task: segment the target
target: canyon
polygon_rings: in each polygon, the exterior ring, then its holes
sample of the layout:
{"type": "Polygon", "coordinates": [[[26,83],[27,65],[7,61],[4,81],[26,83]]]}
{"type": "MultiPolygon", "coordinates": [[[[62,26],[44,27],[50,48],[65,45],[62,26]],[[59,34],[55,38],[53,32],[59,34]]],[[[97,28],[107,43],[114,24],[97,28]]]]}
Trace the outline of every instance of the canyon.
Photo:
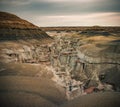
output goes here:
{"type": "MultiPolygon", "coordinates": [[[[119,98],[120,93],[120,34],[119,27],[110,28],[98,27],[92,27],[79,29],[61,28],[63,29],[44,28],[40,28],[14,15],[7,13],[1,12],[0,15],[0,62],[0,83],[1,87],[0,88],[1,100],[0,104],[4,106],[11,106],[2,102],[6,102],[6,98],[8,99],[12,98],[11,102],[15,107],[18,104],[22,106],[27,105],[26,106],[30,105],[32,107],[35,103],[37,107],[38,105],[42,107],[47,107],[62,106],[63,103],[68,102],[72,100],[74,103],[74,99],[81,97],[83,98],[92,93],[96,94],[102,93],[103,97],[107,92],[110,98],[114,98],[112,92],[119,98]],[[24,95],[24,99],[29,98],[29,102],[25,100],[22,105],[23,100],[22,99],[24,95]]],[[[120,105],[117,98],[116,104],[120,105]]]]}

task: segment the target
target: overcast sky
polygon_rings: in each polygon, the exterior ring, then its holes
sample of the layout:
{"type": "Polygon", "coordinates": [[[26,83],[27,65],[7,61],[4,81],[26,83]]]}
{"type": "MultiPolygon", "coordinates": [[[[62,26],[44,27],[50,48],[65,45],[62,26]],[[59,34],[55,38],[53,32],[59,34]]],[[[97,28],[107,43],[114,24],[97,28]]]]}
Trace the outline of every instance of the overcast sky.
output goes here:
{"type": "Polygon", "coordinates": [[[17,15],[22,18],[27,20],[39,26],[92,26],[96,25],[105,26],[120,26],[120,0],[0,0],[0,11],[3,11],[12,13],[17,15]]]}

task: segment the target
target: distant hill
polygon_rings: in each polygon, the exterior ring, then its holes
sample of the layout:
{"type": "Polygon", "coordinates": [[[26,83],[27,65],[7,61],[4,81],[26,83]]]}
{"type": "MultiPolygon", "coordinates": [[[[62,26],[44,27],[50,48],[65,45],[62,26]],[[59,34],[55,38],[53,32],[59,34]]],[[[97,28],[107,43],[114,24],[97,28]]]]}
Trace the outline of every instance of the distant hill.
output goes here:
{"type": "Polygon", "coordinates": [[[37,40],[45,38],[50,38],[49,36],[38,27],[27,21],[22,19],[17,16],[13,14],[4,12],[0,12],[0,41],[11,40],[19,40],[23,39],[21,40],[37,39],[37,40]]]}
{"type": "Polygon", "coordinates": [[[111,33],[115,32],[115,33],[120,31],[120,26],[59,26],[57,27],[44,27],[40,28],[43,29],[45,31],[59,31],[57,32],[64,31],[68,32],[71,31],[102,31],[111,32],[111,33]]]}

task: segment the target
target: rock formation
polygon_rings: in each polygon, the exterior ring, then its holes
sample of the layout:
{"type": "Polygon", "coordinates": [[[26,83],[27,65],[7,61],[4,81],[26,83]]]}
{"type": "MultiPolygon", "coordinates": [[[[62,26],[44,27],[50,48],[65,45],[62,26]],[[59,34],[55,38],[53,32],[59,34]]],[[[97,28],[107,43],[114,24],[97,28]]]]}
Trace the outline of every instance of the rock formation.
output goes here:
{"type": "Polygon", "coordinates": [[[11,89],[13,92],[28,93],[38,95],[43,98],[41,100],[49,103],[53,106],[59,105],[67,100],[65,99],[71,100],[77,97],[95,92],[102,91],[120,91],[120,37],[120,33],[113,30],[110,32],[103,29],[99,31],[93,31],[78,31],[69,32],[63,31],[59,32],[55,31],[53,32],[51,31],[47,34],[38,27],[12,14],[7,13],[3,12],[0,12],[0,65],[1,63],[0,70],[0,75],[4,78],[0,77],[3,82],[1,82],[2,88],[0,88],[0,91],[5,91],[8,89],[11,93],[11,89]],[[4,86],[7,80],[12,85],[4,86]],[[24,79],[25,83],[21,85],[20,79],[24,79]],[[19,84],[14,83],[13,80],[17,81],[19,84]],[[57,92],[61,94],[57,98],[57,92]],[[32,86],[36,86],[35,90],[32,86]],[[33,81],[31,84],[28,82],[33,81]],[[39,81],[41,85],[39,87],[39,81]],[[47,89],[50,88],[50,91],[47,89]],[[51,35],[51,37],[47,35],[51,35]],[[27,85],[24,87],[22,86],[27,85]],[[47,97],[46,92],[48,95],[47,97]]]}
{"type": "MultiPolygon", "coordinates": [[[[22,19],[12,14],[3,12],[0,12],[0,49],[1,55],[0,55],[2,63],[3,62],[9,62],[13,61],[24,62],[24,61],[33,62],[37,59],[37,61],[44,61],[44,57],[48,57],[46,56],[48,55],[44,56],[41,55],[45,55],[44,53],[44,49],[47,53],[48,49],[44,48],[43,44],[48,44],[52,42],[53,41],[51,37],[49,36],[43,31],[38,27],[29,22],[22,19]],[[42,59],[37,57],[41,56],[42,57],[42,59]],[[42,44],[41,49],[39,46],[42,44]]],[[[45,60],[48,60],[48,58],[45,58],[45,60]]]]}
{"type": "MultiPolygon", "coordinates": [[[[77,32],[71,33],[72,32],[68,33],[64,32],[54,34],[56,33],[55,32],[53,33],[50,32],[50,34],[54,37],[56,42],[55,43],[52,48],[53,52],[51,55],[53,63],[52,61],[52,66],[57,69],[55,70],[67,73],[68,74],[63,74],[65,75],[70,74],[69,78],[73,81],[74,80],[78,81],[83,82],[84,88],[97,87],[95,88],[100,87],[102,81],[105,87],[104,88],[105,90],[114,90],[119,91],[120,89],[119,81],[120,81],[119,77],[120,75],[120,42],[119,34],[110,34],[110,35],[106,37],[106,35],[95,35],[91,36],[80,34],[75,33],[77,32]],[[101,75],[105,77],[103,78],[101,78],[100,80],[101,75]]],[[[66,81],[70,81],[69,79],[66,81]]],[[[91,89],[94,90],[94,88],[91,89]]]]}
{"type": "Polygon", "coordinates": [[[46,65],[48,65],[49,67],[50,61],[50,51],[49,47],[52,43],[53,41],[54,40],[38,27],[16,16],[15,15],[3,12],[0,12],[0,87],[0,106],[3,107],[8,107],[10,106],[15,107],[19,106],[23,107],[27,106],[32,107],[44,106],[45,107],[56,107],[56,106],[61,104],[62,103],[66,100],[63,88],[60,87],[54,82],[51,79],[53,76],[52,72],[48,69],[46,65]]]}

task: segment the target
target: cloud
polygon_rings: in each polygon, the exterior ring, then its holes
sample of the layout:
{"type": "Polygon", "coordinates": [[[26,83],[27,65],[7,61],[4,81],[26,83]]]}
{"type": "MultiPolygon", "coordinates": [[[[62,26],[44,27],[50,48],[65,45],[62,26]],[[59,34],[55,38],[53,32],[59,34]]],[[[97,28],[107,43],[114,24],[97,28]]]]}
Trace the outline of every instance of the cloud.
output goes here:
{"type": "Polygon", "coordinates": [[[57,14],[61,15],[68,14],[82,14],[86,13],[101,12],[120,12],[120,7],[119,9],[120,2],[117,1],[119,0],[1,0],[0,5],[1,3],[0,8],[0,10],[5,10],[14,12],[19,11],[17,12],[22,11],[32,12],[30,13],[32,14],[41,14],[46,15],[44,14],[52,15],[57,14]]]}
{"type": "Polygon", "coordinates": [[[96,25],[98,22],[98,24],[107,25],[116,25],[120,24],[118,20],[120,20],[120,14],[118,14],[120,11],[120,4],[119,0],[1,0],[0,3],[0,10],[3,11],[10,12],[15,14],[38,25],[46,26],[62,25],[96,25]]]}
{"type": "Polygon", "coordinates": [[[28,5],[33,2],[31,1],[33,0],[1,0],[0,3],[4,5],[15,6],[15,5],[19,6],[24,5],[28,5]]]}
{"type": "Polygon", "coordinates": [[[46,2],[93,2],[97,0],[73,0],[75,1],[71,0],[43,0],[46,2]]]}
{"type": "Polygon", "coordinates": [[[119,3],[119,0],[1,0],[0,3],[4,4],[15,5],[27,5],[33,3],[54,3],[52,4],[57,3],[63,3],[61,4],[68,3],[66,4],[74,3],[72,4],[79,3],[92,3],[94,5],[93,3],[101,3],[105,2],[103,3],[107,2],[108,4],[111,3],[111,5],[114,1],[115,2],[119,3]]]}
{"type": "Polygon", "coordinates": [[[26,2],[26,1],[31,3],[32,2],[89,2],[102,1],[100,0],[73,0],[75,1],[71,0],[1,0],[0,2],[7,3],[13,2],[11,3],[15,2],[16,3],[20,3],[20,4],[24,2],[26,2]]]}
{"type": "Polygon", "coordinates": [[[115,12],[117,13],[111,12],[113,13],[95,13],[91,14],[77,15],[60,15],[44,16],[38,16],[40,15],[33,17],[35,16],[28,18],[26,19],[28,19],[39,26],[93,26],[95,25],[106,26],[110,25],[108,26],[119,26],[120,24],[119,20],[120,18],[120,13],[115,12]],[[33,19],[35,20],[32,20],[33,19]]]}

